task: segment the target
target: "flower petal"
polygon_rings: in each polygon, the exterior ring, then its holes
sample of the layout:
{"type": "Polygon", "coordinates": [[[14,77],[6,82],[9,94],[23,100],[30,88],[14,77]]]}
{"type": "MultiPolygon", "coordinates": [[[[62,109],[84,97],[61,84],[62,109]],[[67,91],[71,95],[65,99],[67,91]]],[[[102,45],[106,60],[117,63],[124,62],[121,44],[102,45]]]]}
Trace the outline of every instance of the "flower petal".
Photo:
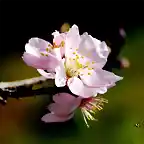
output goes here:
{"type": "Polygon", "coordinates": [[[99,76],[100,74],[101,76],[104,80],[108,81],[108,84],[110,84],[114,83],[123,79],[123,77],[118,76],[111,72],[101,69],[97,69],[96,71],[97,75],[99,72],[99,76]]]}
{"type": "Polygon", "coordinates": [[[55,85],[58,87],[64,87],[66,85],[67,77],[66,79],[66,74],[63,62],[61,61],[60,65],[55,68],[56,75],[55,76],[55,85]]]}
{"type": "Polygon", "coordinates": [[[83,84],[83,83],[79,78],[75,77],[71,78],[70,78],[67,83],[70,90],[70,91],[76,95],[80,96],[84,98],[88,98],[92,96],[97,95],[97,93],[103,94],[108,91],[107,90],[107,89],[106,87],[102,87],[98,88],[89,87],[83,84]]]}
{"type": "MultiPolygon", "coordinates": [[[[52,45],[50,43],[42,39],[40,38],[35,38],[37,37],[33,38],[30,39],[28,44],[32,47],[33,47],[39,50],[44,49],[46,49],[47,48],[49,44],[52,45]]],[[[26,51],[27,53],[28,48],[26,51]]]]}
{"type": "Polygon", "coordinates": [[[87,68],[83,69],[82,68],[80,75],[80,77],[83,83],[90,87],[95,87],[99,88],[100,87],[104,87],[106,85],[106,81],[104,81],[103,77],[99,74],[101,73],[97,73],[93,70],[90,70],[87,68]]]}
{"type": "Polygon", "coordinates": [[[72,102],[77,98],[68,93],[57,93],[59,94],[55,94],[53,97],[54,102],[59,103],[57,104],[71,103],[72,102]]]}
{"type": "Polygon", "coordinates": [[[57,103],[53,103],[49,105],[48,108],[51,112],[52,113],[56,114],[55,115],[63,117],[68,115],[73,112],[72,107],[72,105],[65,104],[63,105],[57,103]]]}
{"type": "Polygon", "coordinates": [[[28,53],[37,57],[41,57],[40,56],[39,50],[27,43],[25,46],[25,50],[27,54],[28,53]]]}
{"type": "Polygon", "coordinates": [[[97,52],[100,57],[100,58],[107,59],[108,55],[109,55],[110,51],[108,47],[104,41],[102,42],[98,45],[97,42],[98,40],[97,39],[92,37],[93,36],[90,36],[92,39],[95,45],[96,48],[97,46],[96,52],[97,50],[97,52]]]}
{"type": "Polygon", "coordinates": [[[106,71],[102,69],[97,69],[96,71],[87,69],[88,68],[86,68],[81,71],[82,76],[81,74],[80,77],[84,84],[88,85],[86,86],[94,87],[98,87],[96,88],[108,86],[115,83],[116,82],[122,79],[122,78],[118,76],[113,73],[106,71]]]}
{"type": "Polygon", "coordinates": [[[55,79],[55,73],[48,73],[41,69],[37,69],[38,72],[43,76],[49,79],[55,79]]]}
{"type": "Polygon", "coordinates": [[[75,115],[73,114],[72,114],[66,117],[59,117],[54,114],[50,113],[49,113],[45,115],[40,119],[46,123],[59,122],[64,122],[69,120],[75,115]]]}
{"type": "Polygon", "coordinates": [[[79,34],[79,30],[77,25],[73,25],[68,32],[66,36],[65,45],[65,53],[67,57],[70,53],[71,56],[72,52],[73,52],[77,49],[79,48],[80,40],[81,39],[79,34]]]}
{"type": "Polygon", "coordinates": [[[111,88],[117,85],[114,83],[111,84],[110,83],[107,87],[107,89],[111,88]]]}
{"type": "Polygon", "coordinates": [[[58,46],[61,46],[58,48],[53,49],[58,57],[59,58],[61,59],[64,55],[65,53],[65,43],[62,45],[62,42],[65,42],[66,36],[66,33],[60,33],[57,31],[56,31],[51,34],[54,36],[53,43],[54,43],[58,46]]]}
{"type": "Polygon", "coordinates": [[[79,53],[88,58],[97,63],[97,68],[102,68],[105,64],[107,61],[107,57],[109,53],[108,47],[107,46],[105,42],[102,42],[94,38],[86,33],[84,33],[81,37],[81,41],[78,51],[79,53]]]}
{"type": "Polygon", "coordinates": [[[25,52],[23,55],[23,57],[22,57],[24,61],[27,65],[31,66],[37,69],[42,69],[50,71],[54,71],[54,69],[58,66],[59,62],[57,58],[54,56],[50,54],[47,56],[43,56],[37,57],[31,54],[25,52]]]}
{"type": "Polygon", "coordinates": [[[57,31],[53,32],[52,34],[54,37],[53,41],[56,45],[60,45],[62,41],[65,41],[66,35],[66,33],[60,33],[57,31]]]}
{"type": "Polygon", "coordinates": [[[70,107],[70,110],[73,111],[79,106],[82,100],[80,97],[77,98],[71,95],[72,94],[64,93],[59,93],[53,96],[53,98],[54,102],[61,105],[65,105],[66,107],[70,107]]]}
{"type": "Polygon", "coordinates": [[[62,48],[55,48],[54,47],[53,52],[58,59],[61,60],[64,54],[62,54],[62,48]]]}

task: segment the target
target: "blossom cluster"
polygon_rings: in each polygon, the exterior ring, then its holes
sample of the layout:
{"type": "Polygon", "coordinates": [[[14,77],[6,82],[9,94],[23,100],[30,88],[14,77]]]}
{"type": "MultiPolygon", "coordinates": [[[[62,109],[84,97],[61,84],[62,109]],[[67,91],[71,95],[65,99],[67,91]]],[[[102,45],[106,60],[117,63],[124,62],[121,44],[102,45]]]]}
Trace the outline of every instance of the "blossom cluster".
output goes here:
{"type": "Polygon", "coordinates": [[[99,96],[99,94],[103,94],[107,92],[108,89],[114,86],[117,81],[122,80],[122,77],[115,75],[114,73],[103,70],[103,68],[107,61],[108,56],[110,52],[108,47],[105,42],[101,42],[101,41],[93,37],[86,32],[80,35],[78,25],[73,25],[67,32],[61,33],[58,31],[52,32],[53,38],[53,42],[52,44],[49,42],[39,38],[31,38],[25,46],[25,51],[22,58],[27,65],[37,69],[40,74],[48,79],[54,79],[56,87],[67,87],[71,92],[71,94],[66,92],[54,94],[53,99],[54,103],[51,103],[48,107],[50,112],[42,117],[42,121],[47,122],[64,122],[70,119],[74,116],[74,112],[77,108],[81,109],[84,120],[88,127],[89,126],[87,120],[95,120],[94,116],[97,110],[101,110],[103,108],[103,104],[108,102],[107,100],[99,96]]]}

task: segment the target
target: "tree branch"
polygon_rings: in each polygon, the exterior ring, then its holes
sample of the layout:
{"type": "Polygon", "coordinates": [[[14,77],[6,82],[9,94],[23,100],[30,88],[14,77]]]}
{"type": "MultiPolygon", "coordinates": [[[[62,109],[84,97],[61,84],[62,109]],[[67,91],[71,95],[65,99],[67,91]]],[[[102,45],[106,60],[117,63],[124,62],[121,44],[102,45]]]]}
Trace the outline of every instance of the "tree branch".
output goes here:
{"type": "Polygon", "coordinates": [[[65,87],[61,88],[56,87],[55,84],[54,79],[46,79],[45,77],[41,76],[39,77],[38,77],[22,80],[11,82],[1,82],[0,85],[0,103],[2,104],[6,104],[7,102],[7,98],[10,98],[8,97],[19,99],[19,98],[30,97],[38,95],[42,95],[46,94],[49,95],[53,95],[60,92],[67,92],[69,91],[68,88],[65,87]]]}

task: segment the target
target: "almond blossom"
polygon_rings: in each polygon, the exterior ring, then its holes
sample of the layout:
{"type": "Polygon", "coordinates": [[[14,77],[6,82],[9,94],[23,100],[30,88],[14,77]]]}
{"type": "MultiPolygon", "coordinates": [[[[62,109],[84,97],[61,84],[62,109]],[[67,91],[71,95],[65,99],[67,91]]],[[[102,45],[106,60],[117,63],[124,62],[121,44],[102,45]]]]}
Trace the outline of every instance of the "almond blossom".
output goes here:
{"type": "Polygon", "coordinates": [[[62,87],[67,86],[73,94],[86,98],[99,94],[97,93],[102,94],[106,93],[108,88],[114,86],[116,82],[123,78],[118,76],[113,73],[106,71],[102,69],[107,62],[107,58],[109,54],[109,50],[105,42],[102,42],[94,38],[86,32],[82,35],[79,34],[79,30],[77,26],[73,25],[70,30],[66,33],[60,33],[56,31],[52,34],[54,37],[53,41],[53,45],[41,39],[35,38],[30,39],[28,44],[26,44],[25,49],[26,51],[23,56],[24,61],[29,65],[37,69],[40,74],[48,78],[55,78],[55,85],[58,87],[62,87]],[[47,72],[43,71],[46,70],[47,72]]]}
{"type": "Polygon", "coordinates": [[[55,83],[57,87],[62,87],[66,85],[67,85],[72,93],[79,96],[86,98],[93,96],[96,96],[99,92],[99,94],[103,94],[108,91],[106,90],[110,87],[114,86],[116,82],[122,79],[122,78],[118,76],[113,73],[106,71],[102,69],[107,61],[108,53],[109,55],[109,50],[105,42],[102,42],[94,38],[86,33],[80,36],[79,33],[78,27],[74,24],[67,34],[65,40],[65,56],[62,60],[61,66],[60,64],[56,69],[55,83]]]}
{"type": "Polygon", "coordinates": [[[75,97],[67,93],[60,93],[55,95],[54,94],[53,99],[54,103],[50,104],[48,107],[48,108],[50,111],[51,112],[47,114],[42,117],[42,121],[47,122],[45,123],[58,122],[64,122],[70,120],[74,115],[75,110],[78,108],[80,108],[85,122],[88,127],[89,127],[88,120],[96,120],[94,116],[98,110],[102,110],[103,108],[103,104],[108,102],[107,101],[107,100],[103,98],[97,97],[93,97],[84,99],[80,97],[75,97]]]}

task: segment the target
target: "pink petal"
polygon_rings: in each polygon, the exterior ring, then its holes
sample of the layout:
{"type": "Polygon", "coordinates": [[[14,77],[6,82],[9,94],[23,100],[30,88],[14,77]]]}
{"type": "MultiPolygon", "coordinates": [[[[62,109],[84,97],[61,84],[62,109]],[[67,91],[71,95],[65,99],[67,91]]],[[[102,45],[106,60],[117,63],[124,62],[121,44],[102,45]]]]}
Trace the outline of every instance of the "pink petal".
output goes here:
{"type": "Polygon", "coordinates": [[[66,35],[66,33],[60,33],[56,31],[57,32],[52,33],[52,34],[54,37],[53,42],[57,44],[55,45],[60,45],[62,41],[65,41],[66,35]]]}
{"type": "Polygon", "coordinates": [[[86,86],[94,87],[98,87],[96,88],[100,87],[105,86],[106,82],[104,81],[103,80],[103,76],[102,78],[100,74],[95,72],[94,70],[90,70],[87,68],[86,68],[82,70],[81,73],[80,77],[84,84],[88,85],[86,86]]]}
{"type": "MultiPolygon", "coordinates": [[[[60,33],[57,31],[56,31],[53,33],[52,34],[54,37],[53,41],[56,45],[60,45],[62,41],[65,41],[66,37],[66,33],[60,33]]],[[[58,56],[62,58],[64,56],[65,52],[65,44],[64,47],[61,47],[60,46],[59,51],[58,54],[56,55],[60,55],[58,56]]],[[[54,50],[58,51],[57,49],[59,48],[57,48],[55,49],[54,50]]]]}
{"type": "Polygon", "coordinates": [[[70,91],[76,95],[80,96],[84,98],[88,98],[92,96],[97,95],[97,93],[103,94],[104,93],[107,91],[106,87],[95,88],[89,87],[83,84],[83,83],[79,78],[75,77],[71,78],[70,78],[67,83],[70,90],[70,91]]]}
{"type": "Polygon", "coordinates": [[[101,59],[101,62],[98,62],[98,61],[95,62],[95,61],[92,60],[91,58],[89,58],[78,53],[79,59],[78,58],[80,64],[84,65],[84,66],[88,65],[89,67],[94,69],[102,68],[103,67],[103,63],[106,63],[106,61],[105,60],[102,61],[101,59]],[[89,64],[89,65],[88,65],[89,64]]]}
{"type": "Polygon", "coordinates": [[[50,71],[54,71],[55,68],[59,63],[58,59],[54,56],[50,54],[47,56],[43,56],[37,57],[28,53],[25,52],[23,55],[23,59],[27,65],[31,66],[37,69],[42,69],[50,71]]]}
{"type": "Polygon", "coordinates": [[[117,85],[114,83],[111,84],[107,86],[108,89],[113,87],[117,85]]]}
{"type": "Polygon", "coordinates": [[[114,83],[123,79],[123,77],[118,76],[111,72],[101,69],[97,69],[96,72],[99,76],[105,80],[108,84],[110,84],[114,83]]]}
{"type": "Polygon", "coordinates": [[[59,104],[70,103],[74,101],[75,101],[76,97],[72,96],[71,94],[65,93],[57,93],[59,94],[55,94],[53,97],[54,102],[55,102],[59,104]]]}
{"type": "Polygon", "coordinates": [[[60,60],[62,59],[62,55],[61,50],[60,48],[54,48],[53,51],[54,55],[60,60]]]}
{"type": "MultiPolygon", "coordinates": [[[[99,54],[101,58],[107,59],[110,51],[109,50],[109,49],[105,42],[103,42],[105,41],[101,42],[99,49],[99,54]]],[[[96,39],[92,39],[94,40],[94,44],[96,39]]]]}
{"type": "Polygon", "coordinates": [[[50,43],[42,39],[40,38],[33,37],[35,38],[31,38],[29,41],[29,45],[36,48],[40,50],[42,49],[46,49],[47,48],[49,44],[52,45],[50,43]]]}
{"type": "Polygon", "coordinates": [[[69,105],[65,103],[66,104],[62,105],[57,103],[53,103],[49,105],[48,108],[51,112],[52,113],[53,113],[58,116],[63,116],[63,117],[68,115],[73,112],[72,109],[72,105],[69,105]]]}
{"type": "Polygon", "coordinates": [[[58,122],[64,122],[69,120],[75,115],[73,114],[72,114],[66,117],[59,117],[51,113],[49,113],[45,115],[40,119],[43,121],[47,123],[58,122]]]}
{"type": "Polygon", "coordinates": [[[107,61],[107,57],[109,53],[109,51],[107,45],[105,43],[98,40],[94,38],[86,33],[84,33],[81,37],[81,42],[79,46],[78,52],[82,55],[88,58],[89,60],[90,58],[92,62],[93,61],[97,63],[97,65],[94,65],[98,68],[102,68],[105,64],[107,61]]]}
{"type": "Polygon", "coordinates": [[[25,45],[25,49],[26,53],[28,53],[37,57],[40,57],[40,54],[39,49],[32,46],[28,43],[25,45]]]}
{"type": "Polygon", "coordinates": [[[55,77],[55,85],[58,87],[64,87],[66,85],[67,77],[66,79],[66,74],[63,62],[62,60],[57,67],[55,69],[56,74],[55,77]]]}
{"type": "Polygon", "coordinates": [[[60,105],[64,106],[69,107],[69,108],[71,112],[75,110],[77,107],[78,109],[78,107],[80,104],[82,100],[80,97],[77,98],[71,95],[72,94],[64,93],[59,93],[53,96],[53,98],[54,102],[60,105]]]}
{"type": "Polygon", "coordinates": [[[101,87],[105,87],[109,86],[108,87],[114,83],[119,80],[121,80],[121,77],[117,76],[116,75],[112,73],[101,69],[97,69],[96,71],[92,70],[89,70],[86,68],[87,69],[83,69],[81,73],[84,75],[80,75],[80,77],[84,84],[88,85],[87,86],[99,88],[101,87]],[[87,74],[89,73],[90,75],[87,74]]]}
{"type": "Polygon", "coordinates": [[[41,69],[37,69],[38,72],[43,76],[49,79],[55,79],[55,73],[48,73],[41,69]]]}
{"type": "Polygon", "coordinates": [[[65,50],[66,56],[70,56],[68,55],[70,54],[78,48],[79,48],[80,40],[80,38],[78,26],[74,25],[73,25],[68,32],[66,36],[65,45],[65,50]]]}

